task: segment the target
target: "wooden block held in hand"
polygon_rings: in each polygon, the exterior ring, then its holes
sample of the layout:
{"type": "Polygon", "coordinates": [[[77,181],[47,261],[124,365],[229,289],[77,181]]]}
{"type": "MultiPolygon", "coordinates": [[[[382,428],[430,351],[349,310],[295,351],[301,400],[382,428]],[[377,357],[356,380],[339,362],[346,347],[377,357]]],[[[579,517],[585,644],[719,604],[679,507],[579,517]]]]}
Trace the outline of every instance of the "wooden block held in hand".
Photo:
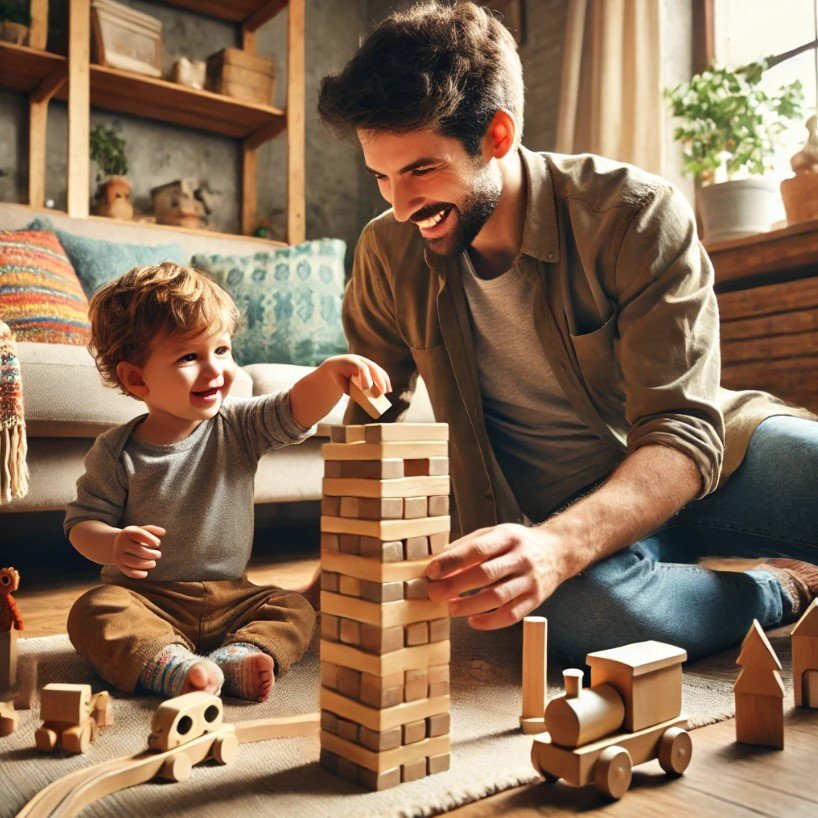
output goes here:
{"type": "Polygon", "coordinates": [[[349,394],[350,398],[360,405],[373,419],[377,419],[391,408],[391,402],[383,395],[379,395],[375,394],[374,388],[363,390],[352,381],[349,381],[349,394]]]}

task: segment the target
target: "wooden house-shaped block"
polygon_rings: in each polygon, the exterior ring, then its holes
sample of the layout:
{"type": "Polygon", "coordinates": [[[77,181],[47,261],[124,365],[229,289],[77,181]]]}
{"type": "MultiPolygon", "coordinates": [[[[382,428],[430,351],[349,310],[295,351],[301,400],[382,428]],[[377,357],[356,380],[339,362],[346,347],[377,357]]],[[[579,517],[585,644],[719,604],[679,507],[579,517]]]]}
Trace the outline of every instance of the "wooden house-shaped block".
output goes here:
{"type": "Polygon", "coordinates": [[[792,658],[795,705],[801,707],[818,708],[818,599],[814,599],[793,630],[792,635],[792,658]]]}
{"type": "Polygon", "coordinates": [[[626,730],[633,732],[679,716],[681,709],[682,671],[681,664],[688,658],[685,650],[668,644],[655,641],[647,641],[587,654],[586,661],[591,669],[591,687],[606,683],[617,689],[625,704],[625,719],[623,725],[626,730]]]}

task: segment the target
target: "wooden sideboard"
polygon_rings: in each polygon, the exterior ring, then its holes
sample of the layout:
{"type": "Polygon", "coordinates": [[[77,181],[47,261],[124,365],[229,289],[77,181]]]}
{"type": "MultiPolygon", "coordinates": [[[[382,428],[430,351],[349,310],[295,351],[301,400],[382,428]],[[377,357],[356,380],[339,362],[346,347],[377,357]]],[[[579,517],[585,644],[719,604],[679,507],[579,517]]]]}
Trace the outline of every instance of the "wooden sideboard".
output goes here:
{"type": "Polygon", "coordinates": [[[713,245],[707,248],[715,270],[715,283],[721,319],[722,382],[725,387],[732,389],[754,388],[768,391],[789,402],[806,407],[818,414],[818,220],[728,242],[713,245]]]}

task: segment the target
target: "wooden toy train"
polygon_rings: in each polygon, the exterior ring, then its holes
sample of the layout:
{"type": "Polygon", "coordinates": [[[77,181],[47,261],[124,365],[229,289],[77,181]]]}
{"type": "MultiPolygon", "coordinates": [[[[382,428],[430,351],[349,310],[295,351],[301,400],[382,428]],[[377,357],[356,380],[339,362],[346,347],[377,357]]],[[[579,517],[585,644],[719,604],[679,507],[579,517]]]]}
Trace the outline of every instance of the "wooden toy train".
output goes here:
{"type": "Polygon", "coordinates": [[[547,732],[535,736],[532,749],[532,763],[550,784],[562,779],[572,784],[582,786],[593,782],[599,791],[610,798],[619,799],[630,786],[633,766],[657,758],[663,770],[672,775],[681,775],[691,761],[692,741],[684,727],[688,718],[681,713],[682,663],[687,657],[684,650],[660,642],[648,641],[588,654],[586,660],[591,669],[591,687],[582,689],[582,671],[573,669],[564,671],[566,695],[552,700],[545,709],[544,719],[547,732]]]}

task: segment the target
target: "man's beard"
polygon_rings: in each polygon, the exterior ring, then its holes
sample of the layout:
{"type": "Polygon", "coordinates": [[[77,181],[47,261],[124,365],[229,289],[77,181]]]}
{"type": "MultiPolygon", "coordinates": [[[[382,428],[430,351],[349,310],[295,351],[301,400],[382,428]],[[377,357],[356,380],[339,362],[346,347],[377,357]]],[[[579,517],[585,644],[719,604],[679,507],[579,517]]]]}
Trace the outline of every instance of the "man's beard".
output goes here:
{"type": "Polygon", "coordinates": [[[469,247],[488,221],[498,204],[502,191],[502,185],[499,178],[493,178],[487,168],[480,172],[476,178],[473,190],[466,198],[461,207],[450,205],[457,214],[457,224],[451,233],[438,238],[424,239],[427,248],[436,255],[443,257],[458,256],[469,247]]]}

